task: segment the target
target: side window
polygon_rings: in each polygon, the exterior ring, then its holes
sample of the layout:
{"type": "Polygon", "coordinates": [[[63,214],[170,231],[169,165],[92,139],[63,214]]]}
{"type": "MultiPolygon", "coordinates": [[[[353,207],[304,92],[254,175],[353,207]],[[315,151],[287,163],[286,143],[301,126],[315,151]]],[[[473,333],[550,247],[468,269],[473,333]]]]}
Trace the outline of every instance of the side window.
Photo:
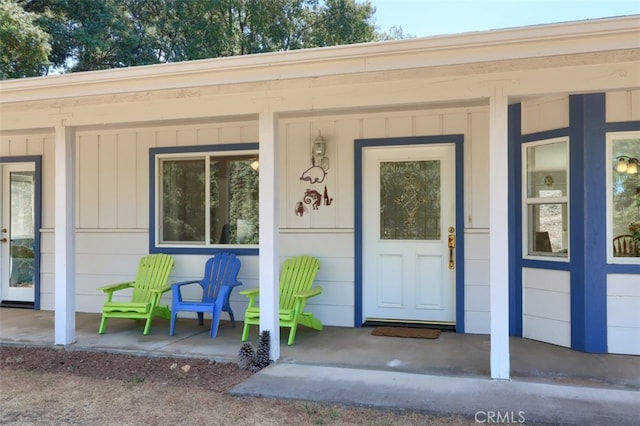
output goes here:
{"type": "Polygon", "coordinates": [[[234,149],[227,150],[224,145],[215,146],[215,151],[193,151],[194,147],[190,147],[186,153],[182,146],[171,153],[167,148],[152,150],[152,160],[155,167],[155,206],[150,206],[154,209],[155,225],[155,245],[157,249],[172,248],[186,248],[190,249],[207,248],[258,248],[258,191],[257,150],[234,149]]]}
{"type": "Polygon", "coordinates": [[[608,248],[608,257],[610,262],[621,263],[637,263],[640,259],[640,175],[637,171],[640,167],[640,132],[617,132],[607,134],[607,154],[609,167],[607,173],[607,216],[608,220],[607,233],[610,238],[611,243],[608,248]]]}
{"type": "Polygon", "coordinates": [[[538,257],[568,259],[569,226],[568,219],[568,191],[569,185],[568,156],[568,138],[554,139],[527,143],[523,145],[523,233],[523,252],[526,257],[533,258],[538,257]]]}

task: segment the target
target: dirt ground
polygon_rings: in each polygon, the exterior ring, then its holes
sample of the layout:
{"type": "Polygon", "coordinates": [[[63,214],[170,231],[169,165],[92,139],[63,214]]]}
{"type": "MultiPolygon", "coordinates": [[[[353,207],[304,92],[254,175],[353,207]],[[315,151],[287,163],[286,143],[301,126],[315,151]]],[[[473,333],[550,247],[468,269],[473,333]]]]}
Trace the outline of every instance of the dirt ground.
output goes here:
{"type": "Polygon", "coordinates": [[[257,398],[241,398],[229,396],[227,391],[254,373],[242,370],[235,363],[221,363],[200,359],[180,359],[137,356],[99,352],[68,351],[60,349],[0,346],[0,425],[165,425],[181,424],[200,425],[472,425],[472,420],[454,417],[435,417],[420,413],[384,411],[365,408],[257,398]]]}

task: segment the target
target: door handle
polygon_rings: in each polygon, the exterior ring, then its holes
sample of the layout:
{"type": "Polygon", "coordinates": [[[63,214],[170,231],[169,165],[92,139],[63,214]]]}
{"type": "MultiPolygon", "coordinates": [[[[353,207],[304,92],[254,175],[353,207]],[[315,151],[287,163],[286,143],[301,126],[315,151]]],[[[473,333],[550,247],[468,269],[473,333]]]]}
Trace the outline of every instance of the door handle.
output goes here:
{"type": "Polygon", "coordinates": [[[455,263],[454,259],[453,250],[455,248],[456,244],[456,239],[455,234],[452,233],[456,230],[452,227],[448,229],[450,233],[448,236],[449,259],[449,269],[453,270],[455,267],[455,263]]]}
{"type": "Polygon", "coordinates": [[[0,242],[5,243],[8,241],[6,237],[1,239],[0,238],[0,242]]]}

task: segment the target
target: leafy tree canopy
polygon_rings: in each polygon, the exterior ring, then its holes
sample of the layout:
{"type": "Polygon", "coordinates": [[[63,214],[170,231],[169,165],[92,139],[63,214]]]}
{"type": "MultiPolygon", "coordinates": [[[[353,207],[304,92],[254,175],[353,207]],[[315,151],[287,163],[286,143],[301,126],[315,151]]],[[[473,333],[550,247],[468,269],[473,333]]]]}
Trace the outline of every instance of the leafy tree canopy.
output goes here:
{"type": "Polygon", "coordinates": [[[38,15],[24,11],[14,0],[0,0],[0,79],[16,78],[42,75],[49,66],[48,58],[51,48],[49,41],[49,35],[34,23],[38,15]]]}
{"type": "Polygon", "coordinates": [[[4,13],[21,17],[22,27],[31,26],[32,31],[5,29],[14,23],[2,18],[2,54],[8,58],[1,65],[2,78],[47,74],[47,63],[58,72],[75,72],[198,59],[357,43],[404,37],[401,28],[392,34],[377,33],[372,22],[375,9],[369,1],[351,0],[1,0],[4,13]],[[37,63],[30,62],[30,72],[9,73],[6,63],[15,62],[36,46],[41,46],[37,63]],[[8,44],[10,33],[25,34],[23,45],[8,44]]]}

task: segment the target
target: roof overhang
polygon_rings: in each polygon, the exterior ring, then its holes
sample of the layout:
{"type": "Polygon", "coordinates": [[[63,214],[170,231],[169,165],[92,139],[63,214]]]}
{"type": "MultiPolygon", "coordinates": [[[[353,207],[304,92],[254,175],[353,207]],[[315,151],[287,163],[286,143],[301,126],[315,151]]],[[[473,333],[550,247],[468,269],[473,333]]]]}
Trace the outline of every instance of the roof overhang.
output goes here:
{"type": "Polygon", "coordinates": [[[423,70],[466,66],[474,72],[478,72],[478,64],[498,64],[522,61],[529,67],[550,67],[555,63],[548,58],[566,58],[590,55],[608,60],[606,53],[623,51],[635,61],[640,57],[640,15],[630,16],[451,35],[330,47],[162,64],[11,80],[0,82],[0,106],[18,102],[54,100],[76,97],[115,95],[149,91],[185,89],[209,86],[251,84],[298,79],[320,79],[335,76],[401,72],[419,69],[423,70]]]}

